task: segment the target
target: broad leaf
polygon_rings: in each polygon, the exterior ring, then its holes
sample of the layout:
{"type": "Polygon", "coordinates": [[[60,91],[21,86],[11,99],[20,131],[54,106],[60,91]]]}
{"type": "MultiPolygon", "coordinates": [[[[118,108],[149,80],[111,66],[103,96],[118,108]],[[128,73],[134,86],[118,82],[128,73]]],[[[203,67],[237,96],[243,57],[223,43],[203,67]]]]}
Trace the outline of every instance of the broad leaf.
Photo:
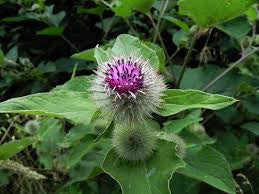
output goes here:
{"type": "Polygon", "coordinates": [[[96,140],[96,136],[94,135],[90,135],[85,136],[80,143],[75,146],[71,149],[70,149],[68,153],[63,155],[62,158],[62,162],[64,166],[68,169],[74,166],[79,162],[81,161],[83,157],[94,149],[102,144],[106,145],[106,148],[109,150],[111,148],[111,144],[109,140],[104,138],[99,140],[100,141],[94,141],[96,140]]]}
{"type": "Polygon", "coordinates": [[[218,29],[239,41],[242,41],[251,30],[252,28],[248,21],[245,17],[239,17],[237,18],[232,20],[216,26],[218,29]]]}
{"type": "Polygon", "coordinates": [[[200,188],[200,181],[198,181],[189,177],[181,175],[182,174],[174,173],[172,177],[172,179],[170,185],[171,190],[172,194],[199,194],[200,188]]]}
{"type": "Polygon", "coordinates": [[[179,2],[178,0],[179,9],[179,13],[185,15],[186,15],[193,19],[199,26],[206,27],[214,26],[215,25],[226,21],[234,18],[244,13],[252,4],[256,2],[256,0],[216,0],[212,1],[204,0],[180,0],[179,2]]]}
{"type": "Polygon", "coordinates": [[[112,48],[113,49],[109,49],[106,51],[98,47],[95,50],[95,57],[99,65],[100,64],[101,64],[108,61],[112,56],[110,55],[128,57],[132,55],[136,57],[142,57],[140,58],[146,61],[147,59],[151,65],[158,70],[160,62],[158,57],[155,51],[142,42],[137,38],[126,34],[123,34],[118,36],[112,48]]]}
{"type": "Polygon", "coordinates": [[[0,103],[0,113],[17,113],[35,115],[45,115],[68,119],[74,123],[83,123],[85,124],[90,123],[91,118],[97,109],[95,103],[91,100],[88,92],[61,91],[55,91],[57,92],[41,93],[35,94],[17,98],[14,98],[0,103]]]}
{"type": "Polygon", "coordinates": [[[25,139],[16,140],[0,145],[0,160],[4,160],[8,159],[24,149],[30,145],[34,142],[34,139],[32,138],[23,138],[25,139]]]}
{"type": "MultiPolygon", "coordinates": [[[[180,86],[181,89],[195,89],[200,90],[206,86],[212,80],[226,70],[225,68],[219,68],[218,66],[214,65],[205,65],[207,66],[196,68],[187,68],[184,75],[181,83],[180,86]]],[[[227,74],[219,80],[212,86],[207,90],[209,91],[207,92],[220,94],[230,96],[234,95],[236,92],[237,88],[246,83],[252,86],[257,87],[258,85],[259,79],[253,78],[250,76],[243,76],[239,74],[234,71],[232,71],[227,74]]],[[[181,68],[183,67],[179,66],[174,66],[173,68],[176,73],[176,75],[180,74],[181,68]]]]}
{"type": "MultiPolygon", "coordinates": [[[[82,147],[82,149],[75,150],[78,148],[80,148],[80,144],[77,146],[73,147],[74,153],[76,152],[81,156],[77,161],[73,167],[69,169],[69,175],[71,179],[72,180],[68,183],[70,184],[74,182],[83,181],[88,178],[92,178],[98,175],[103,172],[102,168],[102,164],[107,154],[111,149],[112,148],[110,140],[102,138],[97,142],[93,143],[93,147],[90,148],[92,149],[87,149],[90,147],[82,147]],[[80,152],[82,153],[84,154],[80,154],[80,152]]],[[[72,157],[65,158],[67,157],[64,158],[66,163],[70,165],[70,160],[74,161],[73,159],[73,155],[69,155],[72,157]]],[[[80,143],[84,144],[84,142],[80,143]]],[[[68,167],[70,166],[65,166],[68,167]]]]}
{"type": "Polygon", "coordinates": [[[138,193],[153,194],[170,194],[169,185],[169,181],[171,177],[175,170],[184,165],[182,161],[175,155],[175,144],[161,140],[160,140],[158,144],[157,149],[158,149],[150,159],[144,162],[134,164],[124,161],[120,160],[114,150],[111,150],[108,154],[103,164],[103,170],[107,173],[112,177],[120,184],[123,194],[134,194],[138,193]]]}
{"type": "Polygon", "coordinates": [[[114,11],[117,16],[126,17],[128,17],[132,15],[132,10],[138,11],[144,13],[146,13],[151,9],[154,2],[154,0],[140,0],[142,1],[136,0],[117,0],[115,4],[115,5],[112,10],[114,11]]]}
{"type": "Polygon", "coordinates": [[[166,74],[167,72],[167,70],[165,66],[166,61],[166,57],[163,49],[156,44],[155,44],[151,42],[144,42],[145,46],[146,44],[147,46],[155,51],[157,56],[158,56],[159,60],[159,71],[162,73],[166,74]]]}
{"type": "Polygon", "coordinates": [[[240,127],[242,128],[249,131],[254,134],[254,135],[259,136],[259,122],[249,122],[244,124],[240,127]]]}
{"type": "Polygon", "coordinates": [[[64,28],[62,27],[48,27],[46,28],[45,28],[41,30],[36,32],[37,35],[41,35],[54,36],[62,36],[63,34],[64,28]]]}
{"type": "MultiPolygon", "coordinates": [[[[71,57],[71,58],[83,60],[88,61],[94,61],[95,63],[96,59],[94,55],[95,51],[95,48],[91,48],[81,52],[73,54],[71,57]]],[[[112,41],[108,43],[103,46],[100,47],[105,50],[112,46],[112,41]]]]}
{"type": "Polygon", "coordinates": [[[164,98],[165,103],[164,104],[163,108],[160,112],[161,115],[166,116],[172,115],[180,112],[187,109],[200,108],[205,108],[213,110],[216,110],[221,109],[230,105],[238,101],[233,98],[221,95],[215,94],[211,94],[196,90],[186,90],[174,89],[170,89],[166,91],[166,95],[164,98]]]}
{"type": "Polygon", "coordinates": [[[40,122],[40,127],[37,132],[37,136],[39,140],[40,141],[35,144],[35,146],[40,163],[46,168],[44,169],[52,169],[54,165],[55,157],[57,156],[58,150],[58,143],[59,143],[63,140],[64,136],[64,132],[62,128],[62,125],[58,119],[52,118],[48,118],[40,122]]]}
{"type": "Polygon", "coordinates": [[[89,76],[82,76],[76,77],[68,81],[64,84],[60,86],[58,86],[51,91],[68,91],[83,92],[87,92],[91,85],[91,81],[95,78],[94,77],[93,75],[89,76]]]}
{"type": "Polygon", "coordinates": [[[77,53],[76,53],[71,56],[72,58],[84,60],[89,61],[96,61],[95,56],[94,58],[94,53],[95,49],[93,48],[89,49],[88,49],[84,51],[77,53]]]}
{"type": "Polygon", "coordinates": [[[185,117],[181,119],[173,120],[168,121],[164,123],[164,127],[163,129],[168,132],[172,133],[178,133],[183,129],[194,123],[197,123],[201,121],[203,119],[199,116],[201,116],[201,111],[199,110],[192,112],[185,117]]]}
{"type": "Polygon", "coordinates": [[[174,17],[170,16],[163,16],[162,18],[172,23],[173,23],[178,26],[186,32],[189,32],[189,26],[184,22],[174,17]]]}
{"type": "Polygon", "coordinates": [[[248,142],[242,141],[242,137],[244,136],[238,137],[229,131],[227,132],[219,131],[215,136],[216,140],[218,141],[214,144],[212,146],[222,153],[228,161],[232,170],[236,170],[244,168],[247,163],[250,162],[253,156],[252,155],[248,148],[248,142]]]}
{"type": "Polygon", "coordinates": [[[59,143],[59,146],[64,148],[68,148],[73,146],[79,143],[81,139],[82,139],[88,134],[94,131],[93,127],[90,125],[77,125],[75,126],[69,130],[69,131],[66,135],[61,143],[59,143]]]}
{"type": "Polygon", "coordinates": [[[186,162],[186,166],[177,170],[177,172],[186,176],[202,181],[223,191],[228,193],[235,194],[235,186],[234,182],[229,165],[223,155],[218,152],[214,149],[208,146],[195,146],[197,147],[192,147],[187,150],[187,154],[184,160],[186,162]]]}

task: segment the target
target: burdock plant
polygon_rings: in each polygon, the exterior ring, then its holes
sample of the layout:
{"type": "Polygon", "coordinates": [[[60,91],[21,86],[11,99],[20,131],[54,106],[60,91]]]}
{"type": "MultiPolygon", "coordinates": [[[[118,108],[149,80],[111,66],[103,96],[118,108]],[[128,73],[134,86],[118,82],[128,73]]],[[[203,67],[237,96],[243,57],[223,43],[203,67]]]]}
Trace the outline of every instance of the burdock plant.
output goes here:
{"type": "Polygon", "coordinates": [[[117,40],[112,50],[108,50],[105,54],[103,50],[97,47],[95,55],[103,60],[98,60],[98,65],[96,73],[96,77],[92,82],[91,90],[92,92],[92,96],[101,111],[115,122],[115,128],[113,134],[113,145],[118,156],[125,160],[136,162],[143,161],[150,157],[154,150],[157,138],[154,131],[150,130],[146,122],[147,118],[152,117],[152,113],[157,112],[161,105],[166,86],[162,76],[158,74],[158,70],[154,67],[153,63],[156,62],[156,53],[144,45],[127,50],[124,43],[120,44],[120,38],[130,37],[127,35],[121,35],[117,40]],[[147,51],[151,53],[152,56],[146,56],[147,51]]]}

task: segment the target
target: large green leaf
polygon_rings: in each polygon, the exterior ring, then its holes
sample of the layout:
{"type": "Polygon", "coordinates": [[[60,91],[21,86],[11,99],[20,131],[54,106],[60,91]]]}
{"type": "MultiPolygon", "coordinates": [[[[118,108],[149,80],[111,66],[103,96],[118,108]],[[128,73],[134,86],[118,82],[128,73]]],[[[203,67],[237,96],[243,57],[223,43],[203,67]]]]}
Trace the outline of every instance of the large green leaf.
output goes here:
{"type": "MultiPolygon", "coordinates": [[[[76,59],[90,61],[94,61],[95,63],[96,59],[94,55],[95,51],[95,48],[92,48],[88,49],[84,51],[77,53],[74,54],[70,57],[76,59]]],[[[103,46],[100,47],[105,50],[112,46],[112,41],[108,43],[103,46]]]]}
{"type": "Polygon", "coordinates": [[[193,19],[199,26],[206,27],[214,26],[215,25],[226,21],[234,18],[244,13],[252,4],[256,2],[256,0],[216,0],[212,1],[204,0],[181,0],[178,2],[179,8],[179,13],[185,15],[186,15],[193,19]]]}
{"type": "Polygon", "coordinates": [[[184,159],[186,166],[177,170],[177,172],[195,179],[202,181],[223,191],[228,193],[235,194],[235,186],[234,182],[229,165],[225,158],[217,151],[209,146],[196,146],[188,149],[187,154],[184,159]]]}
{"type": "Polygon", "coordinates": [[[196,90],[186,90],[174,89],[170,89],[166,91],[166,95],[164,98],[165,103],[163,108],[160,112],[161,115],[166,116],[172,115],[187,109],[200,108],[205,108],[213,110],[216,110],[221,109],[230,105],[236,102],[237,101],[233,98],[221,95],[215,94],[211,94],[196,90]]]}
{"type": "Polygon", "coordinates": [[[122,56],[127,57],[131,55],[138,57],[142,56],[140,57],[144,60],[148,60],[149,62],[153,67],[158,69],[159,67],[160,62],[158,57],[155,51],[142,42],[137,38],[126,34],[123,34],[118,36],[111,50],[104,51],[104,50],[98,47],[96,48],[95,52],[95,56],[98,63],[99,64],[101,64],[108,61],[111,56],[111,54],[115,56],[122,56]]]}
{"type": "Polygon", "coordinates": [[[94,50],[96,49],[92,48],[90,49],[88,49],[78,53],[76,53],[71,56],[72,58],[84,60],[89,61],[96,61],[94,55],[94,50]]]}
{"type": "Polygon", "coordinates": [[[221,153],[224,154],[225,157],[228,161],[232,170],[236,170],[244,168],[247,163],[251,161],[252,157],[253,157],[251,152],[249,152],[248,146],[248,142],[247,142],[243,140],[247,138],[242,138],[245,136],[238,137],[233,133],[229,131],[226,132],[220,131],[216,133],[215,138],[217,139],[216,143],[212,145],[215,148],[221,153]]]}
{"type": "MultiPolygon", "coordinates": [[[[102,168],[102,164],[108,152],[111,150],[112,146],[110,139],[106,139],[102,138],[98,142],[92,143],[91,149],[89,149],[89,146],[84,148],[84,147],[80,145],[80,144],[84,144],[84,142],[80,143],[79,145],[71,149],[75,151],[70,152],[74,154],[74,156],[80,156],[77,161],[72,168],[69,169],[69,175],[71,179],[72,180],[68,183],[70,184],[74,182],[83,181],[88,178],[90,178],[94,177],[103,172],[102,168]],[[76,154],[75,154],[77,151],[78,154],[76,154]]],[[[73,155],[68,156],[70,157],[62,157],[62,159],[64,158],[66,163],[70,165],[70,160],[75,161],[74,158],[73,160],[73,155]]],[[[67,166],[65,167],[69,167],[71,166],[67,166]]]]}
{"type": "Polygon", "coordinates": [[[45,115],[68,119],[75,123],[82,123],[86,124],[89,123],[93,115],[97,109],[95,103],[91,100],[88,92],[61,91],[55,91],[57,92],[41,93],[35,94],[17,98],[14,98],[0,103],[0,113],[17,113],[35,115],[45,115]]]}
{"type": "Polygon", "coordinates": [[[91,85],[91,82],[94,78],[94,76],[92,75],[88,76],[82,76],[76,77],[68,81],[64,84],[60,86],[58,86],[51,91],[63,91],[67,90],[68,91],[83,92],[87,92],[91,85]]]}
{"type": "Polygon", "coordinates": [[[117,180],[121,187],[123,194],[170,194],[169,185],[169,181],[174,171],[178,168],[184,165],[182,161],[175,155],[175,144],[173,143],[160,140],[157,147],[158,149],[150,159],[144,162],[134,164],[124,161],[120,160],[114,150],[111,150],[108,154],[103,164],[104,171],[117,180]]]}
{"type": "Polygon", "coordinates": [[[83,157],[97,147],[102,144],[106,145],[107,150],[111,149],[111,144],[109,140],[103,138],[98,141],[94,141],[96,140],[96,136],[95,135],[91,135],[89,134],[84,137],[80,143],[79,143],[71,149],[70,149],[68,153],[64,154],[62,157],[62,162],[64,166],[68,169],[74,166],[79,162],[80,162],[83,157]]]}
{"type": "Polygon", "coordinates": [[[200,188],[200,181],[198,181],[189,177],[182,175],[178,173],[174,173],[172,177],[172,180],[170,185],[172,194],[199,194],[200,188]]]}
{"type": "Polygon", "coordinates": [[[2,145],[0,145],[0,160],[5,160],[13,156],[24,149],[30,145],[34,142],[34,139],[32,138],[23,138],[25,139],[16,140],[6,143],[2,145]]]}
{"type": "Polygon", "coordinates": [[[189,26],[184,22],[172,16],[163,16],[162,18],[172,23],[173,23],[178,26],[186,32],[187,32],[191,31],[189,30],[189,26]]]}
{"type": "Polygon", "coordinates": [[[62,27],[48,27],[41,30],[36,32],[37,35],[41,35],[54,36],[62,36],[64,31],[64,28],[62,27]]]}
{"type": "Polygon", "coordinates": [[[52,169],[54,165],[55,157],[57,156],[58,150],[58,143],[59,143],[63,140],[64,136],[64,132],[62,128],[62,125],[58,119],[52,118],[48,118],[43,120],[42,120],[40,124],[40,128],[37,131],[37,136],[39,140],[35,145],[37,153],[38,154],[40,163],[47,169],[52,169]]]}
{"type": "Polygon", "coordinates": [[[245,18],[247,17],[239,17],[232,20],[216,26],[218,29],[227,34],[235,39],[239,41],[242,41],[251,30],[252,28],[247,19],[245,18]]]}
{"type": "Polygon", "coordinates": [[[240,127],[242,128],[249,131],[254,134],[254,135],[259,136],[259,122],[249,122],[244,124],[240,127]]]}
{"type": "MultiPolygon", "coordinates": [[[[219,68],[218,66],[214,65],[207,65],[202,67],[196,68],[187,68],[185,72],[181,83],[180,86],[181,89],[195,89],[200,90],[206,86],[212,80],[226,70],[225,68],[219,68]]],[[[209,91],[207,92],[220,94],[230,96],[234,95],[238,87],[243,84],[246,83],[252,86],[257,87],[258,85],[259,79],[253,78],[250,76],[243,76],[239,74],[234,71],[232,71],[227,74],[219,80],[212,86],[207,90],[209,91]]],[[[172,68],[176,72],[176,76],[179,75],[182,67],[177,65],[172,68]]]]}
{"type": "Polygon", "coordinates": [[[156,44],[155,44],[151,42],[144,42],[145,46],[146,44],[147,46],[155,51],[157,56],[158,56],[159,60],[159,71],[164,74],[168,71],[167,70],[165,66],[166,61],[166,57],[163,49],[156,44]]]}
{"type": "Polygon", "coordinates": [[[147,13],[151,8],[154,2],[154,0],[140,0],[142,1],[136,0],[117,0],[114,7],[113,6],[113,11],[114,11],[116,15],[123,17],[130,17],[128,16],[132,15],[132,10],[135,10],[143,13],[147,13]]]}
{"type": "Polygon", "coordinates": [[[170,133],[178,133],[183,129],[187,127],[192,124],[200,122],[202,120],[201,115],[201,111],[199,110],[192,112],[185,117],[180,119],[175,120],[171,120],[164,123],[164,128],[162,129],[170,133]]]}
{"type": "Polygon", "coordinates": [[[68,148],[73,146],[79,143],[81,139],[82,139],[88,134],[92,133],[94,129],[93,130],[93,126],[89,125],[77,125],[75,126],[69,130],[69,131],[66,135],[61,143],[59,143],[59,146],[63,148],[68,148]]]}

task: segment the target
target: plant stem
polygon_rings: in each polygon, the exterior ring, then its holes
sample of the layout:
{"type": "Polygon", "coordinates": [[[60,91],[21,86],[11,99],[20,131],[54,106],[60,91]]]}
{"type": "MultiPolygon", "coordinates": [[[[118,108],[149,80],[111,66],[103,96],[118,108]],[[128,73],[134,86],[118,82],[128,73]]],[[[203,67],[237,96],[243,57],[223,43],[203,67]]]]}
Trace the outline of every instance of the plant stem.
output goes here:
{"type": "Polygon", "coordinates": [[[8,134],[10,130],[13,126],[16,121],[15,117],[12,122],[10,124],[2,137],[0,141],[0,143],[1,145],[8,134]]]}
{"type": "MultiPolygon", "coordinates": [[[[163,3],[162,8],[160,11],[160,13],[157,24],[156,26],[158,27],[155,27],[159,30],[160,23],[161,21],[162,16],[163,17],[168,5],[169,1],[167,0],[163,3]]],[[[153,42],[155,42],[157,38],[157,34],[155,33],[153,40],[153,42]]]]}
{"type": "Polygon", "coordinates": [[[125,21],[129,27],[132,32],[133,32],[135,36],[138,36],[138,33],[137,32],[130,23],[128,19],[125,19],[125,21]]]}
{"type": "Polygon", "coordinates": [[[101,4],[102,3],[111,9],[112,9],[112,6],[104,0],[100,0],[101,4]]]}
{"type": "Polygon", "coordinates": [[[178,46],[177,48],[173,54],[168,58],[170,59],[167,59],[166,63],[172,60],[176,55],[182,48],[182,47],[179,48],[178,46]]]}
{"type": "Polygon", "coordinates": [[[69,40],[64,36],[62,36],[62,39],[68,43],[76,52],[79,52],[79,49],[69,40]]]}
{"type": "Polygon", "coordinates": [[[259,47],[256,47],[256,48],[249,52],[242,55],[242,57],[234,63],[228,68],[215,78],[204,87],[203,88],[203,89],[201,90],[206,91],[219,80],[226,74],[239,64],[245,60],[247,58],[253,54],[257,51],[259,51],[259,47]]]}
{"type": "Polygon", "coordinates": [[[199,33],[200,30],[199,29],[197,33],[196,31],[191,41],[191,43],[186,55],[184,59],[184,60],[181,72],[180,71],[180,76],[176,84],[176,87],[179,88],[181,82],[183,77],[188,63],[189,63],[192,52],[193,49],[196,41],[198,37],[199,33]]]}
{"type": "Polygon", "coordinates": [[[114,126],[114,118],[109,124],[102,132],[94,141],[95,142],[99,141],[101,138],[102,137],[111,130],[114,126]]]}
{"type": "MultiPolygon", "coordinates": [[[[156,25],[152,17],[150,12],[148,13],[147,14],[147,15],[151,22],[156,34],[157,34],[157,36],[162,46],[165,53],[167,59],[168,59],[170,58],[165,45],[160,33],[159,30],[158,30],[156,25]]],[[[171,61],[169,59],[168,61],[170,65],[173,65],[171,61]]],[[[175,77],[174,71],[172,71],[173,76],[175,77]]]]}
{"type": "Polygon", "coordinates": [[[203,48],[201,52],[201,56],[199,64],[199,66],[202,64],[205,54],[204,55],[205,51],[205,50],[208,44],[211,34],[211,33],[213,29],[212,27],[211,29],[209,29],[208,35],[203,48]]]}

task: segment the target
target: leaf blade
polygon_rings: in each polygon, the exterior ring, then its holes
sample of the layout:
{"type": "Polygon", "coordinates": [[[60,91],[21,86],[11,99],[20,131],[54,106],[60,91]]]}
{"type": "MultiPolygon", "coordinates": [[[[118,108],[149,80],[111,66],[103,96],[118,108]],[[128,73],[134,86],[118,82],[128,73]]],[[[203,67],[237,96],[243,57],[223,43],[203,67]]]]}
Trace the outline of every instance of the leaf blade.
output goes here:
{"type": "Polygon", "coordinates": [[[198,90],[194,90],[190,89],[191,90],[172,89],[169,89],[166,91],[166,95],[164,98],[165,103],[163,109],[159,113],[163,116],[167,116],[178,113],[182,111],[187,109],[200,108],[205,108],[213,110],[217,110],[223,108],[232,104],[238,101],[233,98],[221,95],[215,94],[211,94],[203,92],[198,90]]]}

